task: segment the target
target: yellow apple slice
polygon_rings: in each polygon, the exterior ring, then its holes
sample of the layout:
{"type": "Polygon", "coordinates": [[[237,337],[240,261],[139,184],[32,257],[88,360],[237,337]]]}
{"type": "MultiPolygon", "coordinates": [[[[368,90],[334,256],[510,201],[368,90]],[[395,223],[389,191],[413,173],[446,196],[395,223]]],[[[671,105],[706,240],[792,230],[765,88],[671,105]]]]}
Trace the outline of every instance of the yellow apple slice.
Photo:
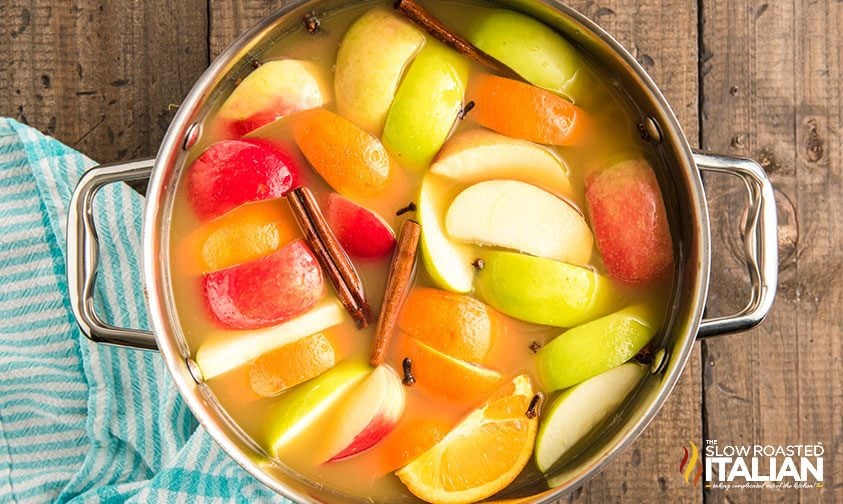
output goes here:
{"type": "Polygon", "coordinates": [[[446,177],[462,183],[470,184],[493,179],[507,179],[518,180],[535,185],[559,196],[571,197],[573,193],[565,165],[549,151],[538,145],[527,141],[511,138],[485,129],[479,128],[458,133],[446,142],[430,169],[432,173],[446,177]]]}
{"type": "Polygon", "coordinates": [[[387,114],[406,66],[421,47],[425,39],[423,34],[406,21],[387,11],[377,9],[368,12],[355,21],[346,33],[340,45],[336,63],[335,89],[338,112],[361,128],[375,135],[380,135],[387,114]]]}
{"type": "Polygon", "coordinates": [[[492,180],[478,183],[466,189],[455,198],[448,210],[445,221],[446,232],[449,237],[459,241],[506,248],[536,256],[581,265],[587,265],[592,254],[593,236],[583,216],[568,203],[548,192],[525,182],[510,180],[492,180]]]}
{"type": "Polygon", "coordinates": [[[229,331],[210,337],[203,342],[196,353],[196,361],[206,381],[250,362],[265,353],[343,322],[346,313],[341,303],[332,297],[321,302],[309,311],[282,324],[268,328],[233,334],[229,331]]]}
{"type": "Polygon", "coordinates": [[[459,293],[466,293],[471,291],[475,271],[471,265],[473,252],[472,247],[449,240],[444,233],[444,211],[447,206],[450,181],[429,174],[424,178],[419,198],[418,215],[421,226],[421,238],[422,260],[426,270],[435,284],[444,289],[459,293]]]}

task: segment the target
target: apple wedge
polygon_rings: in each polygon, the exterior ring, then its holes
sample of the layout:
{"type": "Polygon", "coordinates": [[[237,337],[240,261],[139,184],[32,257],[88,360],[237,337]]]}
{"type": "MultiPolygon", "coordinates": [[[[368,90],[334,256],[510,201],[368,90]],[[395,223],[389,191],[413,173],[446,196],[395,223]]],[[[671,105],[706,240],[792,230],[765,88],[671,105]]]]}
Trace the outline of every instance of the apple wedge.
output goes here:
{"type": "Polygon", "coordinates": [[[346,395],[346,393],[363,380],[371,369],[362,363],[349,361],[341,363],[322,375],[298,386],[278,398],[268,415],[266,444],[270,452],[277,456],[289,442],[295,438],[346,395]]]}
{"type": "Polygon", "coordinates": [[[589,269],[562,262],[507,251],[483,251],[480,255],[484,262],[484,268],[476,274],[475,284],[478,296],[481,300],[509,316],[532,323],[562,327],[573,327],[606,314],[617,308],[619,297],[610,279],[589,269]]]}
{"type": "Polygon", "coordinates": [[[204,340],[196,354],[196,361],[205,379],[208,380],[251,362],[263,354],[310,335],[342,323],[346,315],[346,311],[338,300],[332,297],[323,301],[309,311],[280,325],[258,330],[233,334],[227,331],[204,340]]]}
{"type": "Polygon", "coordinates": [[[645,367],[635,363],[626,363],[589,379],[567,390],[554,400],[543,414],[536,441],[535,454],[536,465],[540,471],[546,472],[574,446],[591,432],[594,428],[615,411],[638,384],[646,373],[645,367]]]}
{"type": "Polygon", "coordinates": [[[593,236],[583,216],[568,203],[548,192],[528,183],[512,180],[489,180],[470,186],[456,197],[447,211],[445,226],[448,237],[458,241],[506,248],[540,257],[581,265],[588,265],[593,250],[593,236]]]}
{"type": "Polygon", "coordinates": [[[336,429],[327,435],[327,444],[328,462],[335,462],[349,457],[372,447],[392,431],[403,412],[406,400],[404,387],[397,373],[388,366],[382,365],[374,369],[368,377],[348,394],[332,415],[336,423],[336,429]]]}
{"type": "Polygon", "coordinates": [[[277,119],[300,111],[319,107],[330,101],[330,91],[323,85],[324,79],[318,66],[314,63],[296,60],[285,59],[265,62],[243,79],[220,108],[217,114],[217,119],[227,126],[231,136],[238,138],[277,119]]]}
{"type": "Polygon", "coordinates": [[[423,180],[420,193],[417,213],[421,226],[421,240],[422,260],[426,270],[435,284],[444,289],[459,293],[471,292],[475,269],[470,264],[474,260],[472,247],[449,240],[444,233],[444,210],[447,205],[451,181],[428,174],[423,180]]]}
{"type": "Polygon", "coordinates": [[[385,10],[377,9],[368,12],[356,20],[343,37],[336,60],[335,89],[338,112],[361,128],[375,135],[380,136],[387,115],[405,68],[421,47],[425,39],[424,35],[408,22],[385,10]]]}
{"type": "Polygon", "coordinates": [[[526,141],[512,138],[481,128],[458,133],[448,140],[440,151],[430,169],[432,173],[443,176],[461,183],[471,184],[487,180],[500,179],[519,180],[542,188],[559,196],[571,197],[573,193],[565,164],[542,146],[526,141]]]}
{"type": "Polygon", "coordinates": [[[513,11],[501,9],[492,9],[478,16],[469,35],[470,41],[480,49],[508,66],[530,83],[555,92],[566,94],[576,79],[582,65],[582,60],[576,48],[554,30],[533,18],[513,11]]]}
{"type": "Polygon", "coordinates": [[[404,166],[416,169],[427,169],[431,161],[447,139],[461,110],[468,78],[470,63],[462,56],[433,40],[428,40],[409,68],[399,87],[386,119],[382,140],[385,147],[404,166]]]}
{"type": "Polygon", "coordinates": [[[649,342],[659,329],[661,318],[653,307],[643,303],[639,303],[566,331],[544,346],[538,353],[538,372],[543,384],[550,391],[564,389],[607,371],[631,359],[649,342]]]}

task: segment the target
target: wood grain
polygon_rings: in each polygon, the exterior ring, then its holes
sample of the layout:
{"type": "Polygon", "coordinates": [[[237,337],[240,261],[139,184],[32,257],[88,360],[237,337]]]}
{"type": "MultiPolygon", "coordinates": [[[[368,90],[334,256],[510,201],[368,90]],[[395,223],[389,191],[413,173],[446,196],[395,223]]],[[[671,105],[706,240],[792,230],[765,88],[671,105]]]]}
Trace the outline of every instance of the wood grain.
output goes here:
{"type": "MultiPolygon", "coordinates": [[[[826,447],[824,488],[796,491],[706,492],[706,500],[752,502],[831,502],[843,500],[843,479],[840,472],[843,401],[841,379],[843,292],[840,281],[843,270],[843,236],[841,170],[842,101],[840,27],[843,22],[843,3],[827,0],[805,2],[798,0],[765,3],[727,0],[706,0],[703,11],[704,31],[703,111],[702,136],[705,149],[758,158],[772,179],[779,199],[781,272],[778,300],[768,321],[754,331],[704,342],[705,419],[706,435],[722,444],[822,443],[826,447]]],[[[718,314],[734,311],[747,301],[746,276],[741,261],[739,234],[745,191],[733,181],[714,176],[708,180],[717,270],[713,277],[709,308],[718,314]]]]}
{"type": "MultiPolygon", "coordinates": [[[[606,470],[579,491],[573,493],[563,502],[702,502],[701,490],[685,483],[677,469],[687,442],[701,440],[701,380],[699,344],[697,344],[681,379],[656,419],[633,445],[608,466],[606,470]]],[[[639,0],[581,1],[567,2],[594,20],[622,43],[640,62],[660,87],[675,111],[691,144],[695,146],[698,134],[697,21],[697,3],[692,0],[639,0]]]]}
{"type": "Polygon", "coordinates": [[[208,0],[210,7],[210,24],[209,37],[210,51],[212,58],[220,54],[236,37],[256,24],[264,17],[282,5],[284,1],[270,0],[208,0]]]}
{"type": "Polygon", "coordinates": [[[72,2],[52,2],[44,0],[11,0],[0,3],[0,114],[15,117],[103,162],[123,160],[154,155],[178,104],[208,64],[207,7],[205,0],[186,0],[175,2],[164,0],[131,1],[79,0],[72,2]]]}

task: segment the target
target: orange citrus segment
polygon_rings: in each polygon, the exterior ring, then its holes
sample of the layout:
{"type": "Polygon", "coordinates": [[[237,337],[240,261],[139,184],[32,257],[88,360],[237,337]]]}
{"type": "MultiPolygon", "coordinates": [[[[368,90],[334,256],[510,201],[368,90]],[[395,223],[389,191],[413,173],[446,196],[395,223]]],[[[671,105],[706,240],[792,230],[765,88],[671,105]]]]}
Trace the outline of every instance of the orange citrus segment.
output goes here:
{"type": "Polygon", "coordinates": [[[297,114],[291,118],[293,135],[298,146],[309,162],[328,184],[338,192],[351,199],[367,198],[381,192],[388,184],[392,168],[392,160],[379,140],[341,116],[324,109],[314,109],[297,114]]]}
{"type": "Polygon", "coordinates": [[[486,74],[479,74],[472,79],[469,96],[476,104],[469,117],[484,126],[504,135],[549,145],[573,145],[581,142],[588,129],[586,113],[581,109],[563,98],[550,92],[529,84],[514,80],[486,74]]]}
{"type": "Polygon", "coordinates": [[[413,418],[399,423],[393,431],[383,441],[381,447],[381,469],[384,474],[394,471],[407,464],[429,449],[445,436],[450,429],[451,425],[443,420],[428,418],[413,418]]]}
{"type": "Polygon", "coordinates": [[[481,302],[468,296],[430,288],[416,288],[411,292],[404,305],[398,324],[402,330],[432,348],[455,358],[482,364],[492,345],[495,326],[491,310],[481,302]]]}
{"type": "Polygon", "coordinates": [[[243,205],[203,225],[190,234],[186,239],[190,263],[195,262],[203,273],[222,269],[254,260],[271,254],[298,237],[292,214],[285,202],[275,199],[243,205]]]}
{"type": "Polygon", "coordinates": [[[300,339],[264,354],[256,359],[249,367],[249,378],[252,389],[257,393],[266,397],[272,396],[321,374],[334,366],[337,362],[335,349],[329,340],[321,332],[316,334],[300,339]]]}
{"type": "Polygon", "coordinates": [[[530,419],[525,415],[534,392],[529,379],[526,375],[519,375],[491,397],[484,406],[472,412],[434,446],[396,473],[400,479],[414,495],[428,502],[443,504],[469,503],[485,499],[502,490],[515,479],[527,463],[532,452],[538,422],[536,417],[530,419]]]}
{"type": "Polygon", "coordinates": [[[410,357],[412,364],[412,374],[420,390],[434,397],[457,401],[479,402],[495,390],[501,380],[501,374],[496,371],[475,365],[452,357],[436,350],[414,338],[405,335],[402,356],[410,357]]]}

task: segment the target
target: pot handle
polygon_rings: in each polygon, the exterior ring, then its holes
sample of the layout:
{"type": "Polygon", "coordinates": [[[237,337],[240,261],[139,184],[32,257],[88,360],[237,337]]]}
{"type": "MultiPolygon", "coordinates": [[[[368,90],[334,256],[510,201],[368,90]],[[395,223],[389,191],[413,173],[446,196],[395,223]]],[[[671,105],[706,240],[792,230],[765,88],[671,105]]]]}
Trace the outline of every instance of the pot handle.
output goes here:
{"type": "Polygon", "coordinates": [[[80,179],[71,198],[68,210],[67,235],[67,277],[69,296],[72,311],[77,323],[86,337],[95,342],[151,350],[158,349],[152,332],[145,330],[115,327],[105,323],[95,312],[93,295],[99,257],[99,244],[92,211],[93,198],[104,185],[117,182],[145,179],[150,176],[155,159],[144,159],[126,162],[100,165],[85,172],[80,179]]]}
{"type": "Polygon", "coordinates": [[[749,201],[747,222],[744,231],[744,250],[751,288],[750,299],[746,307],[736,314],[709,319],[703,319],[699,327],[698,337],[705,338],[748,330],[762,322],[772,308],[776,292],[778,275],[778,248],[776,204],[772,185],[762,167],[756,162],[750,159],[720,155],[711,155],[695,152],[693,157],[700,171],[708,171],[736,176],[744,182],[748,191],[749,201]]]}

